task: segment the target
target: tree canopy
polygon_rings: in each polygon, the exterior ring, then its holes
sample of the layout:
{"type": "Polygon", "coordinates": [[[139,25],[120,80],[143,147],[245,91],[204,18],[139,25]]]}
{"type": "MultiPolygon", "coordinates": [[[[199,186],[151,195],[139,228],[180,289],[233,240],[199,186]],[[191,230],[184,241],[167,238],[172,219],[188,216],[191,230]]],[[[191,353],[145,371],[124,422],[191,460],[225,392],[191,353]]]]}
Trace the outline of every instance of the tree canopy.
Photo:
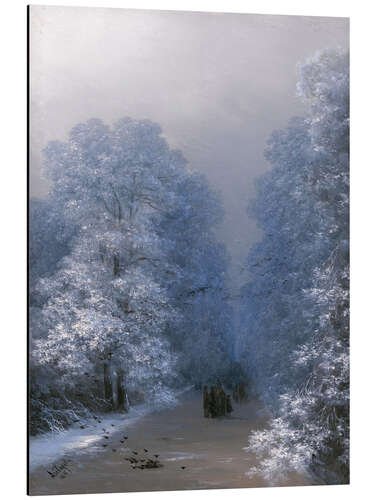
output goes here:
{"type": "Polygon", "coordinates": [[[38,299],[31,311],[32,357],[32,389],[36,427],[56,425],[67,406],[75,411],[82,405],[86,408],[98,406],[117,407],[121,399],[115,385],[124,386],[132,401],[147,400],[151,405],[173,401],[174,388],[190,383],[199,384],[223,371],[228,362],[226,348],[231,313],[224,301],[227,258],[224,248],[216,241],[214,230],[223,213],[218,196],[211,190],[203,177],[189,170],[181,153],[169,149],[158,125],[147,120],[139,121],[125,117],[110,128],[96,118],[74,127],[67,143],[51,142],[45,150],[45,174],[52,184],[47,200],[33,203],[33,233],[30,252],[33,268],[32,295],[38,299]],[[52,392],[59,393],[54,400],[55,409],[50,407],[52,392]],[[210,359],[203,367],[208,350],[210,359]]]}
{"type": "Polygon", "coordinates": [[[287,128],[272,134],[265,154],[273,169],[259,180],[256,198],[250,203],[250,213],[254,215],[263,231],[263,240],[250,251],[248,260],[251,280],[243,291],[242,319],[244,327],[241,333],[245,346],[241,360],[253,378],[257,389],[274,414],[270,430],[255,432],[250,436],[249,448],[262,457],[261,467],[252,470],[274,481],[293,470],[312,470],[328,482],[348,482],[349,426],[349,136],[349,91],[348,54],[340,51],[326,51],[318,54],[301,66],[298,92],[309,108],[306,117],[293,119],[287,128]]]}

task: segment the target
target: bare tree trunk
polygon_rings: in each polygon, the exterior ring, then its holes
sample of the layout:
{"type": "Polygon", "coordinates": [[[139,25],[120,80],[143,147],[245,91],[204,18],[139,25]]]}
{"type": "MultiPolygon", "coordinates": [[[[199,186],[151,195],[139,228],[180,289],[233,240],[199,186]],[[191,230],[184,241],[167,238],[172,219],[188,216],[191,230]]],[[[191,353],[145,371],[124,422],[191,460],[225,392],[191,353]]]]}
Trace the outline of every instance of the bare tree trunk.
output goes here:
{"type": "Polygon", "coordinates": [[[119,276],[120,272],[120,259],[118,254],[116,252],[113,257],[113,272],[114,276],[119,276]]]}
{"type": "Polygon", "coordinates": [[[124,376],[124,370],[120,368],[117,372],[117,396],[118,408],[127,412],[129,408],[129,404],[127,395],[126,390],[124,376]]]}
{"type": "Polygon", "coordinates": [[[209,394],[207,389],[207,385],[204,385],[203,388],[203,403],[204,417],[207,418],[209,417],[209,394]]]}
{"type": "Polygon", "coordinates": [[[104,396],[111,409],[114,407],[113,394],[112,380],[110,366],[110,360],[106,360],[103,365],[104,371],[104,396]]]}

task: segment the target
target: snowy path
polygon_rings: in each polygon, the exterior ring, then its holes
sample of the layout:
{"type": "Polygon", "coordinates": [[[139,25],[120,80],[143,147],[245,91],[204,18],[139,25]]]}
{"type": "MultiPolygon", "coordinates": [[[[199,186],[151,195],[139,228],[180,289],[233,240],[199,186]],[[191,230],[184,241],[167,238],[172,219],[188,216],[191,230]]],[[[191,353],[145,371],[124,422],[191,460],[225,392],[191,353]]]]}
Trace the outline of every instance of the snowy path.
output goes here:
{"type": "MultiPolygon", "coordinates": [[[[202,417],[202,398],[200,393],[187,393],[178,406],[153,413],[141,413],[127,417],[110,415],[99,429],[86,429],[79,437],[77,428],[67,431],[66,438],[52,440],[53,448],[48,451],[48,438],[43,448],[39,437],[34,444],[33,454],[42,450],[44,459],[38,457],[39,463],[43,462],[43,466],[37,466],[36,458],[29,482],[30,494],[58,494],[175,490],[218,488],[253,487],[268,486],[263,480],[246,476],[249,469],[256,464],[256,457],[244,451],[250,429],[264,428],[266,421],[260,402],[254,400],[245,405],[235,405],[232,418],[206,419],[202,417]],[[129,457],[136,458],[138,464],[144,463],[149,457],[157,457],[163,467],[148,470],[134,469],[129,461],[129,457]],[[56,464],[56,456],[63,457],[70,459],[67,471],[51,477],[48,473],[52,466],[64,466],[62,460],[56,464]],[[113,430],[106,440],[101,438],[101,427],[113,430]],[[48,459],[53,457],[54,461],[45,466],[48,459]],[[128,437],[127,441],[122,440],[124,435],[128,437]]],[[[297,475],[285,485],[312,484],[297,475]]]]}
{"type": "Polygon", "coordinates": [[[128,414],[120,413],[115,413],[102,415],[98,414],[100,423],[93,419],[86,421],[83,420],[64,431],[56,433],[52,432],[30,438],[29,449],[29,466],[30,472],[41,466],[48,466],[65,456],[76,456],[84,452],[86,453],[97,454],[100,443],[104,441],[104,428],[108,437],[120,431],[125,431],[133,425],[141,418],[153,410],[145,405],[132,407],[128,414]],[[81,429],[82,424],[85,428],[81,429]]]}

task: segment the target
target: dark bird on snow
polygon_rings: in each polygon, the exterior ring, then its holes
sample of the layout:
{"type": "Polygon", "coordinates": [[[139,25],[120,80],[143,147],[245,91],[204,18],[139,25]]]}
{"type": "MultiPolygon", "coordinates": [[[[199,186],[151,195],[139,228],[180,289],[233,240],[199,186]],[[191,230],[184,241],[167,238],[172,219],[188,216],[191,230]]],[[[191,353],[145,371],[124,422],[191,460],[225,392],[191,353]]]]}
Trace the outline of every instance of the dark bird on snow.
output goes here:
{"type": "Polygon", "coordinates": [[[160,456],[158,454],[154,454],[154,457],[158,458],[160,456]]]}
{"type": "Polygon", "coordinates": [[[112,424],[111,422],[111,426],[114,426],[113,422],[112,424]]]}
{"type": "Polygon", "coordinates": [[[107,447],[107,444],[103,444],[102,447],[107,447]]]}
{"type": "Polygon", "coordinates": [[[81,429],[85,429],[85,426],[83,425],[80,426],[81,429]]]}
{"type": "Polygon", "coordinates": [[[181,466],[181,469],[185,469],[187,467],[185,466],[181,466]]]}
{"type": "Polygon", "coordinates": [[[97,416],[93,416],[93,417],[96,421],[98,418],[97,416]]]}
{"type": "Polygon", "coordinates": [[[123,439],[126,439],[124,440],[128,439],[128,436],[123,436],[123,439]]]}
{"type": "Polygon", "coordinates": [[[145,450],[143,451],[147,453],[149,451],[147,449],[143,449],[145,450]]]}
{"type": "Polygon", "coordinates": [[[99,419],[98,418],[98,422],[101,423],[103,421],[99,419]]]}
{"type": "Polygon", "coordinates": [[[108,436],[104,436],[105,439],[109,439],[109,437],[108,436]]]}
{"type": "Polygon", "coordinates": [[[121,441],[119,442],[123,444],[124,442],[124,440],[119,440],[121,441]]]}

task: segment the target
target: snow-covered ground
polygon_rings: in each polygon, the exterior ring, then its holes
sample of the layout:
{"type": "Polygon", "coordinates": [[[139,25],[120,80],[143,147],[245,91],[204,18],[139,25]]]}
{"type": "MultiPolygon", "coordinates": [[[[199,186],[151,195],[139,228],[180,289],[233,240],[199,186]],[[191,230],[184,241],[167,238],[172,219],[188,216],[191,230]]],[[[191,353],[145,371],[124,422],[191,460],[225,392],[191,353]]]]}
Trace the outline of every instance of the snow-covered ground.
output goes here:
{"type": "Polygon", "coordinates": [[[66,430],[59,432],[51,432],[29,438],[29,471],[31,472],[41,466],[48,466],[62,458],[65,454],[71,457],[82,453],[91,454],[96,454],[103,451],[102,444],[105,434],[109,437],[113,434],[120,431],[126,433],[128,428],[135,424],[139,419],[148,414],[168,407],[172,407],[178,404],[178,397],[187,392],[192,390],[192,386],[188,386],[175,393],[174,397],[166,398],[160,398],[159,401],[149,405],[140,405],[132,407],[127,414],[122,413],[96,414],[100,421],[100,423],[94,419],[86,420],[83,419],[66,430]],[[81,429],[82,424],[85,428],[81,429]]]}
{"type": "Polygon", "coordinates": [[[64,431],[60,432],[51,432],[30,438],[29,445],[29,456],[30,472],[36,468],[43,465],[47,466],[63,457],[65,454],[73,455],[84,451],[88,453],[97,453],[99,449],[98,445],[104,438],[105,431],[103,429],[107,431],[106,435],[109,436],[120,430],[124,432],[142,417],[154,409],[145,405],[140,405],[130,409],[129,413],[114,413],[102,415],[97,415],[101,422],[101,424],[94,419],[87,421],[83,420],[64,431]],[[86,427],[83,429],[79,428],[82,424],[86,427]]]}
{"type": "MultiPolygon", "coordinates": [[[[270,485],[261,477],[248,478],[247,472],[259,463],[256,455],[245,452],[243,448],[249,433],[253,430],[264,429],[267,424],[267,419],[260,419],[257,415],[258,409],[263,406],[259,400],[251,399],[246,403],[233,405],[234,409],[233,416],[228,418],[208,419],[203,417],[201,392],[192,392],[179,399],[179,404],[169,409],[148,412],[126,431],[120,434],[123,428],[121,423],[117,433],[107,440],[77,450],[74,457],[70,451],[64,458],[71,459],[71,463],[62,460],[51,462],[48,467],[40,467],[31,472],[29,480],[30,494],[35,495],[45,495],[142,491],[181,490],[218,488],[261,487],[270,485]],[[133,469],[130,463],[123,459],[133,455],[134,451],[138,455],[137,460],[155,456],[163,466],[152,470],[133,469]],[[53,471],[56,465],[61,467],[64,472],[53,478],[48,475],[47,470],[53,471]],[[129,439],[122,443],[122,437],[125,433],[129,439]]],[[[277,485],[283,486],[315,484],[311,479],[297,474],[277,485]]],[[[106,423],[113,420],[110,415],[106,423]]]]}

